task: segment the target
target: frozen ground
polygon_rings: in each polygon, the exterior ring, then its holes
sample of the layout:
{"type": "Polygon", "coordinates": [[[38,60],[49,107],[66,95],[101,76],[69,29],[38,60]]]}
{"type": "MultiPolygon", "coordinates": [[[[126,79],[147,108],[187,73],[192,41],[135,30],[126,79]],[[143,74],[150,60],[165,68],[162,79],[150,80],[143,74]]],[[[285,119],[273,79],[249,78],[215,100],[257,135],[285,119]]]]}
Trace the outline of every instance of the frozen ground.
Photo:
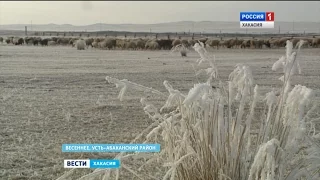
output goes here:
{"type": "MultiPolygon", "coordinates": [[[[93,50],[78,51],[70,47],[50,47],[12,46],[0,45],[0,179],[54,179],[60,176],[67,170],[63,168],[63,159],[98,158],[113,158],[112,154],[80,153],[61,153],[61,144],[68,143],[127,143],[151,123],[143,112],[139,101],[142,94],[130,90],[122,103],[116,99],[119,91],[114,85],[106,83],[105,77],[110,76],[121,79],[125,79],[166,92],[162,82],[167,79],[175,88],[179,89],[186,94],[192,85],[200,81],[205,81],[205,76],[195,77],[192,65],[199,56],[194,52],[189,53],[187,58],[181,58],[178,53],[172,54],[168,51],[115,51],[93,50]]],[[[222,79],[226,79],[237,63],[244,63],[251,66],[256,83],[266,91],[272,87],[276,87],[280,85],[279,77],[281,72],[276,73],[271,71],[272,64],[285,53],[285,49],[240,50],[222,49],[214,52],[222,79]]],[[[303,75],[295,77],[295,82],[305,85],[316,90],[319,98],[320,80],[320,49],[303,49],[299,57],[303,75]]],[[[150,94],[149,99],[157,105],[161,105],[165,100],[150,94]]],[[[89,170],[77,170],[78,175],[89,172],[89,170]]]]}

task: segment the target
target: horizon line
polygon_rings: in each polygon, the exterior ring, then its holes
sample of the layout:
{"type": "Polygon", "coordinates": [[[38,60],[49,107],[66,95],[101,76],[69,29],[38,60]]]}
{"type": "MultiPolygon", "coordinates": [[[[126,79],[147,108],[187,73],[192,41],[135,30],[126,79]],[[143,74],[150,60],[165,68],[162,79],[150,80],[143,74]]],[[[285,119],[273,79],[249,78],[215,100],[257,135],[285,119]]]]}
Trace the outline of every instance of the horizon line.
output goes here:
{"type": "MultiPolygon", "coordinates": [[[[116,25],[148,25],[165,24],[173,23],[190,22],[196,23],[207,22],[223,22],[234,23],[238,23],[241,21],[190,21],[184,20],[186,21],[174,21],[170,22],[152,23],[121,23],[117,24],[113,23],[95,23],[83,25],[67,24],[66,23],[62,24],[51,23],[43,24],[36,24],[32,23],[33,27],[35,25],[64,25],[81,26],[86,26],[98,24],[116,25]]],[[[308,21],[275,21],[275,23],[278,22],[295,23],[320,23],[320,22],[308,21]]],[[[0,24],[0,26],[17,25],[31,25],[27,23],[24,24],[0,24]]]]}

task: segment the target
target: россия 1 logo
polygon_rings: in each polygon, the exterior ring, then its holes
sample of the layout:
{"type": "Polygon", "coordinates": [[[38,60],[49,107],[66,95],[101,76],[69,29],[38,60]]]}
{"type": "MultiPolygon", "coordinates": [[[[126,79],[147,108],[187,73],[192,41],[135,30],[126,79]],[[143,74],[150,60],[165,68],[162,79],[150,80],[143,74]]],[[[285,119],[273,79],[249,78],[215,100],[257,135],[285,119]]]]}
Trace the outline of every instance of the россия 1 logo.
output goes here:
{"type": "Polygon", "coordinates": [[[270,28],[274,28],[274,12],[240,12],[240,28],[254,28],[259,29],[270,28]]]}

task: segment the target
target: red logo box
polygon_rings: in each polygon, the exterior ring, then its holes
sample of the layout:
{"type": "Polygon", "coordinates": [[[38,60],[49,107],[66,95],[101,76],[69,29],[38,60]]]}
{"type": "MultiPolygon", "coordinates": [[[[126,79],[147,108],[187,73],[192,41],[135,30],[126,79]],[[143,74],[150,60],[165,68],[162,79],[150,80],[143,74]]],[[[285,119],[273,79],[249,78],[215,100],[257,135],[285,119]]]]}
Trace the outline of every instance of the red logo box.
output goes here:
{"type": "Polygon", "coordinates": [[[266,21],[274,21],[274,12],[266,12],[266,21]]]}

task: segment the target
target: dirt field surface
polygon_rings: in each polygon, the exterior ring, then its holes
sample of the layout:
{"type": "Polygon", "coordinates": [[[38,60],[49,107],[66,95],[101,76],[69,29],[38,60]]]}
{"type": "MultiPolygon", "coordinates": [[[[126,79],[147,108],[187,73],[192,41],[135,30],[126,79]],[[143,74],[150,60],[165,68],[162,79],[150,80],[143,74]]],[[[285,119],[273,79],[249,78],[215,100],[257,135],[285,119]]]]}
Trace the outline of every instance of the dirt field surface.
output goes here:
{"type": "MultiPolygon", "coordinates": [[[[39,179],[43,180],[56,179],[69,169],[63,169],[63,159],[112,158],[114,154],[82,153],[61,153],[61,145],[68,143],[127,143],[151,123],[143,111],[140,102],[143,93],[129,90],[122,103],[117,98],[119,90],[112,84],[107,84],[105,78],[107,76],[128,80],[167,93],[163,85],[163,80],[168,80],[174,88],[178,89],[187,94],[189,89],[196,83],[205,81],[207,76],[203,75],[196,77],[192,65],[198,68],[196,62],[199,56],[196,52],[189,52],[187,57],[182,58],[178,52],[172,54],[168,51],[114,51],[87,49],[82,52],[70,47],[44,47],[0,45],[0,179],[39,179]]],[[[236,64],[241,63],[249,65],[252,69],[255,81],[262,89],[262,94],[274,87],[278,87],[281,83],[278,79],[283,71],[275,72],[271,71],[272,64],[285,54],[285,49],[264,49],[258,50],[221,49],[210,51],[215,54],[221,78],[226,80],[236,64]]],[[[302,70],[302,75],[297,75],[294,80],[295,84],[299,83],[315,90],[319,98],[320,80],[320,48],[314,48],[310,49],[302,49],[298,56],[302,70]]],[[[152,94],[147,94],[149,100],[159,107],[167,100],[152,94]]],[[[77,177],[91,170],[77,170],[77,177]]]]}

